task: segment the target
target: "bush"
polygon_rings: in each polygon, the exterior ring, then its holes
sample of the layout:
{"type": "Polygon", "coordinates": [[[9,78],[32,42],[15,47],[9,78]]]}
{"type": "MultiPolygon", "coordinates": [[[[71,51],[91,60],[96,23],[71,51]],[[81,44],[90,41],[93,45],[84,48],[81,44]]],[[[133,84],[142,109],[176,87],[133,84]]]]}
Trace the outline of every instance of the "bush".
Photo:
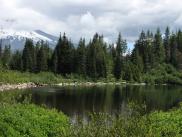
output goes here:
{"type": "Polygon", "coordinates": [[[7,137],[19,137],[23,136],[40,137],[56,137],[65,136],[68,132],[69,128],[69,124],[68,117],[66,117],[63,113],[59,113],[55,110],[48,110],[34,105],[20,104],[12,105],[4,104],[0,106],[0,136],[7,137]]]}
{"type": "Polygon", "coordinates": [[[144,82],[148,83],[149,84],[177,84],[181,85],[182,83],[182,74],[179,72],[172,66],[168,64],[161,64],[163,65],[158,65],[158,66],[147,73],[143,75],[144,82]]]}
{"type": "Polygon", "coordinates": [[[164,136],[169,137],[182,136],[182,108],[171,110],[168,112],[158,112],[158,111],[143,115],[138,108],[141,108],[137,105],[137,111],[133,110],[128,112],[127,115],[120,115],[116,117],[111,116],[111,115],[100,113],[95,113],[91,115],[90,120],[88,123],[86,123],[82,121],[75,124],[71,131],[71,135],[69,136],[75,137],[79,136],[80,137],[97,137],[95,136],[104,137],[116,136],[121,137],[145,137],[143,136],[150,137],[159,137],[164,136]]]}

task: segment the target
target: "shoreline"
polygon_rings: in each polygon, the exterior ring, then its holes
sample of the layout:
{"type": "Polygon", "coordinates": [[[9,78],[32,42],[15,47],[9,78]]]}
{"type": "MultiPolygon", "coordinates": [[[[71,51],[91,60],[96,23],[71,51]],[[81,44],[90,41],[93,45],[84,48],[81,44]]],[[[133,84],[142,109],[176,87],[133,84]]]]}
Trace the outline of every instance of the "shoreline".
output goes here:
{"type": "Polygon", "coordinates": [[[76,82],[66,83],[62,82],[64,83],[53,84],[53,86],[58,86],[62,87],[67,86],[97,86],[112,85],[148,85],[145,83],[134,83],[120,82],[76,82]]]}
{"type": "MultiPolygon", "coordinates": [[[[87,87],[92,86],[97,86],[114,85],[126,85],[141,86],[145,86],[149,84],[143,83],[136,83],[120,82],[69,82],[71,83],[67,82],[64,82],[56,84],[44,84],[29,82],[25,83],[11,84],[8,83],[6,84],[1,84],[0,87],[0,92],[11,90],[20,89],[18,90],[24,89],[35,88],[47,86],[56,86],[60,87],[73,86],[83,86],[87,87]]],[[[160,84],[161,85],[168,85],[166,84],[160,84]]],[[[158,84],[154,84],[154,85],[158,85],[158,84]]]]}
{"type": "Polygon", "coordinates": [[[8,84],[10,83],[0,85],[0,92],[12,90],[21,89],[26,89],[39,87],[46,86],[42,84],[38,84],[31,82],[27,82],[29,83],[24,83],[12,84],[8,84]]]}
{"type": "Polygon", "coordinates": [[[69,82],[71,83],[67,82],[64,82],[56,84],[42,84],[38,83],[28,82],[29,83],[24,83],[12,84],[6,83],[8,84],[1,84],[0,87],[0,92],[11,90],[20,89],[25,89],[34,88],[48,86],[48,85],[53,86],[65,87],[66,86],[97,86],[112,85],[139,85],[144,86],[148,84],[144,83],[135,83],[119,82],[69,82]]]}

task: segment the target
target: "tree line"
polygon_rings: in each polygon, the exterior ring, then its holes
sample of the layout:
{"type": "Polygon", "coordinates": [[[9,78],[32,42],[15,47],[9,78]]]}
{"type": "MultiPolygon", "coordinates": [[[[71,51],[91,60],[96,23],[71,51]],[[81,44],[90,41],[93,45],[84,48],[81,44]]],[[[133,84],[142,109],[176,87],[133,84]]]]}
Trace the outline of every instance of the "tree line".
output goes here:
{"type": "Polygon", "coordinates": [[[55,49],[49,47],[48,43],[42,41],[35,44],[31,39],[26,39],[25,45],[22,51],[18,50],[12,53],[10,45],[3,46],[1,41],[0,48],[0,66],[3,68],[27,72],[37,73],[43,71],[48,71],[65,76],[71,74],[76,74],[84,78],[88,77],[93,79],[104,78],[109,78],[113,77],[117,79],[117,80],[121,79],[131,81],[140,81],[142,75],[148,73],[152,69],[162,64],[168,64],[172,65],[175,69],[180,70],[182,67],[182,33],[181,29],[176,32],[171,32],[168,26],[165,32],[165,34],[161,34],[159,27],[155,33],[148,30],[147,32],[142,31],[131,52],[127,52],[127,44],[126,40],[122,38],[121,33],[119,33],[116,44],[109,44],[104,41],[104,37],[96,33],[87,45],[84,38],[81,38],[76,47],[73,43],[65,34],[61,35],[60,36],[55,49]]]}

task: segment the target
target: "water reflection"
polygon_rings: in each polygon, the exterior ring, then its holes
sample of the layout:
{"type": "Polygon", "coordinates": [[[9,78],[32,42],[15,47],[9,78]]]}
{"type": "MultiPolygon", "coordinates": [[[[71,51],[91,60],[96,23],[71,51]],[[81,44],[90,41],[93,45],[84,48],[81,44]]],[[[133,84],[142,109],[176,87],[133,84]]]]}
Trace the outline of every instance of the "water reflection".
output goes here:
{"type": "Polygon", "coordinates": [[[32,98],[32,102],[40,105],[43,104],[51,108],[56,108],[62,111],[73,118],[79,116],[86,116],[90,112],[106,112],[111,114],[119,112],[124,112],[128,103],[128,102],[132,101],[140,103],[140,104],[145,103],[148,111],[153,110],[159,109],[166,110],[175,106],[182,100],[182,92],[181,87],[175,86],[102,86],[98,87],[49,87],[39,88],[31,90],[32,98]]]}

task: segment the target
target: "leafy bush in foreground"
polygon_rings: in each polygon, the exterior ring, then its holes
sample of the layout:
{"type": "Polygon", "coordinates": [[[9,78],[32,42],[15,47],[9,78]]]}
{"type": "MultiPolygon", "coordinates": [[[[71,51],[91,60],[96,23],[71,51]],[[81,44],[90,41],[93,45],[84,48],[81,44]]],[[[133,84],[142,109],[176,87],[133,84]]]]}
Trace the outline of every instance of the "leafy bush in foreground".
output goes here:
{"type": "Polygon", "coordinates": [[[29,137],[27,136],[34,137],[55,137],[66,136],[66,133],[68,133],[69,125],[69,121],[67,117],[63,114],[59,113],[55,110],[48,110],[34,105],[20,104],[12,105],[4,104],[0,106],[0,136],[7,137],[23,137],[21,136],[29,137]]]}
{"type": "Polygon", "coordinates": [[[116,117],[113,117],[109,115],[100,113],[91,115],[91,120],[87,123],[80,121],[76,124],[74,126],[71,131],[71,135],[69,136],[76,137],[107,137],[162,137],[160,136],[167,137],[177,137],[182,136],[182,108],[171,110],[168,112],[153,112],[149,114],[145,114],[139,113],[138,114],[139,110],[130,112],[126,115],[120,115],[116,117]]]}

